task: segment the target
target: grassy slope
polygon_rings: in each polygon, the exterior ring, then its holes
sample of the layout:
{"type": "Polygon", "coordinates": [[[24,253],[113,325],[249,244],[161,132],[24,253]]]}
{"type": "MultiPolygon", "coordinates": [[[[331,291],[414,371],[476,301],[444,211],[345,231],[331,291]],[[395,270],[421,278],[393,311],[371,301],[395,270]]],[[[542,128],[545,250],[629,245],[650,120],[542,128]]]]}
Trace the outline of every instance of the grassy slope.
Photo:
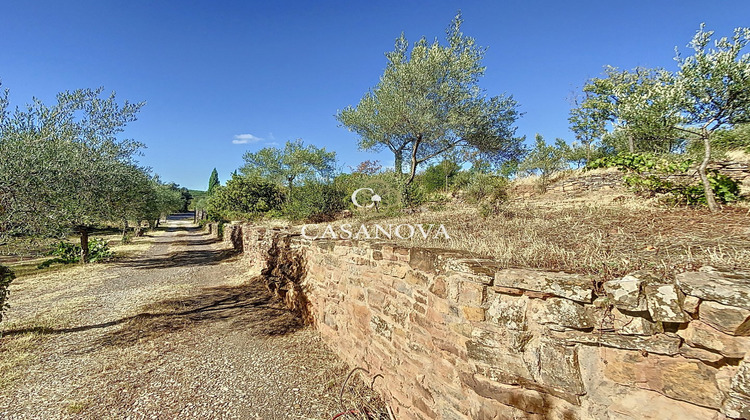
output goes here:
{"type": "Polygon", "coordinates": [[[750,213],[747,205],[726,206],[718,215],[699,208],[668,208],[652,200],[640,199],[623,190],[592,192],[576,196],[547,194],[513,199],[502,207],[497,214],[483,218],[475,206],[454,200],[439,211],[429,211],[395,217],[384,217],[373,213],[356,215],[351,219],[338,221],[334,224],[351,223],[355,232],[360,223],[385,225],[407,223],[444,224],[451,239],[423,238],[418,233],[412,240],[397,240],[404,245],[467,250],[480,256],[491,257],[507,267],[525,267],[593,274],[607,280],[640,269],[649,269],[670,277],[676,273],[706,265],[722,268],[750,268],[750,213]]]}

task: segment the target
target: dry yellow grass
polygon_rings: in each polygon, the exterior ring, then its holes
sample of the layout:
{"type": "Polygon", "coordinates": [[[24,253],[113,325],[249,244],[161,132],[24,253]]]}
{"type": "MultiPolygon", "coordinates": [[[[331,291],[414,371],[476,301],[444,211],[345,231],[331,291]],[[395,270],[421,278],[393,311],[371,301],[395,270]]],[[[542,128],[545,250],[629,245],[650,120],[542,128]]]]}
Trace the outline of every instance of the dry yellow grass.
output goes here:
{"type": "Polygon", "coordinates": [[[394,217],[383,217],[372,213],[334,222],[338,225],[351,223],[355,232],[361,223],[372,225],[427,224],[444,225],[451,239],[435,236],[424,239],[418,231],[410,240],[400,240],[394,236],[393,240],[401,245],[466,250],[480,256],[491,258],[508,267],[525,267],[593,274],[605,279],[621,276],[638,269],[648,269],[670,277],[676,273],[706,265],[730,269],[750,267],[750,215],[746,206],[739,205],[726,207],[721,213],[713,214],[704,209],[684,208],[666,208],[653,201],[639,199],[627,194],[614,193],[591,193],[580,197],[542,196],[512,201],[501,206],[497,214],[483,218],[475,206],[454,202],[441,211],[405,214],[394,217]]]}

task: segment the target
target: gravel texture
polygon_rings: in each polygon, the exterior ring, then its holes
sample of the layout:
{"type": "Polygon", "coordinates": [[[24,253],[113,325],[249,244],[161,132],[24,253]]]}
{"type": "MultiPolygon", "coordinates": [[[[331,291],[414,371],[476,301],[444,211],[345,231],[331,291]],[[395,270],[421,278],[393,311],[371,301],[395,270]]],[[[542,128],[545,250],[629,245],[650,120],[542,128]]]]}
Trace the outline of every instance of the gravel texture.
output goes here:
{"type": "Polygon", "coordinates": [[[338,390],[349,369],[330,352],[312,329],[302,327],[300,320],[272,299],[261,282],[253,280],[240,258],[183,219],[168,220],[165,233],[154,236],[150,249],[138,257],[64,271],[56,276],[22,279],[13,286],[9,316],[0,343],[0,357],[11,357],[14,339],[32,342],[26,362],[13,367],[20,378],[0,389],[0,419],[331,419],[338,411],[338,390]]]}

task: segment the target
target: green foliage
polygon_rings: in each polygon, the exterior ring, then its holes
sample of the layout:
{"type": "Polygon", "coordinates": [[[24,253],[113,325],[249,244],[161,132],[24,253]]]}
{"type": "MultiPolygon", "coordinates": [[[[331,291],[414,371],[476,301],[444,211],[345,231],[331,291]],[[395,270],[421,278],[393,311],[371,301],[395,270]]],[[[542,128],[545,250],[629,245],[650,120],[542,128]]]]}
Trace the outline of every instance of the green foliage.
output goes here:
{"type": "Polygon", "coordinates": [[[410,156],[410,174],[405,183],[410,184],[416,175],[419,165],[448,153],[457,152],[475,152],[490,160],[497,162],[514,157],[521,152],[521,140],[514,137],[516,119],[520,116],[517,103],[511,96],[499,96],[488,98],[478,84],[486,69],[480,64],[486,50],[476,45],[475,40],[461,33],[462,18],[459,13],[448,28],[445,46],[436,41],[430,44],[425,37],[416,42],[409,52],[409,44],[403,34],[396,40],[394,50],[386,54],[387,62],[385,71],[377,85],[364,95],[356,107],[348,106],[337,114],[338,121],[359,136],[359,147],[364,150],[376,150],[387,149],[394,153],[396,174],[401,174],[404,155],[410,156]]]}
{"type": "MultiPolygon", "coordinates": [[[[703,186],[696,183],[685,183],[674,181],[655,175],[632,174],[625,177],[625,183],[635,192],[641,195],[652,196],[659,194],[666,195],[666,201],[676,204],[695,206],[696,205],[707,205],[707,200],[703,186]]],[[[735,180],[712,170],[708,176],[715,198],[719,203],[727,203],[739,200],[740,196],[739,184],[735,180]]]]}
{"type": "Polygon", "coordinates": [[[314,222],[321,222],[333,220],[335,214],[347,208],[351,202],[349,200],[351,192],[345,190],[340,183],[324,183],[316,181],[310,181],[295,189],[293,199],[286,202],[283,207],[282,214],[292,220],[296,220],[314,222]]]}
{"type": "Polygon", "coordinates": [[[460,171],[460,166],[454,161],[446,159],[438,164],[430,166],[423,172],[419,178],[419,183],[427,193],[432,193],[438,191],[448,191],[453,184],[454,179],[460,171]]]}
{"type": "Polygon", "coordinates": [[[231,179],[223,186],[216,187],[212,195],[207,199],[206,209],[211,220],[227,220],[254,219],[267,212],[280,209],[284,198],[283,194],[277,185],[258,177],[233,174],[231,179]]]}
{"type": "Polygon", "coordinates": [[[56,105],[48,106],[36,99],[25,108],[17,108],[13,113],[7,112],[7,90],[0,102],[0,211],[0,234],[30,234],[52,236],[66,234],[73,227],[86,227],[110,220],[118,220],[130,203],[133,179],[141,177],[145,171],[134,163],[133,158],[142,145],[131,140],[119,140],[118,135],[127,123],[134,121],[138,112],[143,104],[117,103],[114,94],[101,98],[102,89],[58,93],[56,105]]]}
{"type": "MultiPolygon", "coordinates": [[[[695,164],[694,160],[681,158],[673,155],[656,155],[648,153],[621,153],[617,155],[604,157],[590,162],[586,169],[613,167],[628,173],[624,180],[626,185],[639,195],[654,196],[658,194],[667,195],[669,201],[675,204],[698,205],[708,205],[703,185],[696,184],[688,173],[695,164]],[[671,180],[668,175],[685,175],[671,180]]],[[[724,203],[736,201],[740,198],[739,184],[732,179],[715,171],[709,171],[708,178],[717,201],[724,203]]]]}
{"type": "Polygon", "coordinates": [[[9,287],[15,276],[12,270],[7,267],[0,265],[0,321],[2,321],[4,312],[9,306],[7,302],[10,292],[9,287]]]}
{"type": "Polygon", "coordinates": [[[209,179],[207,192],[210,196],[213,193],[216,188],[220,186],[220,183],[217,170],[218,169],[214,168],[211,173],[209,179]]]}
{"type": "Polygon", "coordinates": [[[495,203],[507,200],[508,193],[507,192],[509,184],[507,178],[495,175],[477,172],[472,174],[471,178],[464,190],[464,196],[467,201],[471,203],[481,203],[484,201],[495,203]]]}
{"type": "Polygon", "coordinates": [[[535,146],[527,153],[525,158],[520,164],[519,169],[529,174],[534,174],[539,176],[539,187],[545,192],[552,175],[568,168],[566,157],[569,153],[570,149],[568,145],[561,139],[556,139],[555,145],[547,145],[542,136],[538,133],[536,136],[535,146]]]}
{"type": "Polygon", "coordinates": [[[584,98],[577,107],[571,110],[571,128],[584,146],[590,144],[592,139],[604,136],[605,142],[617,152],[627,151],[631,153],[647,151],[660,152],[671,152],[679,148],[684,142],[684,137],[676,127],[681,121],[678,113],[679,95],[670,87],[674,85],[674,75],[662,69],[635,68],[634,70],[621,70],[607,65],[605,69],[605,77],[591,79],[583,87],[584,98]],[[605,135],[604,130],[605,123],[611,123],[617,136],[605,135]]]}
{"type": "Polygon", "coordinates": [[[664,174],[670,174],[680,172],[685,173],[695,162],[691,159],[686,159],[673,155],[657,155],[650,153],[620,153],[615,155],[605,156],[595,160],[586,165],[585,169],[589,170],[593,169],[614,167],[622,171],[630,172],[634,172],[639,174],[651,171],[657,171],[664,174]]]}
{"type": "Polygon", "coordinates": [[[300,182],[327,180],[332,177],[335,167],[335,152],[327,152],[325,148],[318,148],[313,145],[304,146],[303,140],[299,139],[294,141],[287,141],[284,149],[272,148],[264,148],[254,153],[247,152],[243,157],[246,163],[240,170],[244,175],[260,177],[287,187],[289,200],[297,197],[293,193],[295,185],[300,182]]]}
{"type": "MultiPolygon", "coordinates": [[[[739,124],[731,128],[721,129],[714,132],[711,136],[711,141],[712,153],[716,155],[720,155],[726,152],[740,150],[750,154],[750,123],[739,124]]],[[[704,154],[704,145],[700,142],[695,141],[689,144],[687,151],[690,155],[701,156],[704,154]]]]}
{"type": "MultiPolygon", "coordinates": [[[[43,262],[38,265],[39,269],[45,268],[55,263],[68,264],[80,262],[81,254],[81,247],[75,244],[69,242],[61,241],[51,253],[55,258],[43,262]]],[[[88,262],[98,262],[108,260],[114,256],[113,252],[109,247],[108,242],[103,238],[91,238],[88,244],[88,262]]]]}

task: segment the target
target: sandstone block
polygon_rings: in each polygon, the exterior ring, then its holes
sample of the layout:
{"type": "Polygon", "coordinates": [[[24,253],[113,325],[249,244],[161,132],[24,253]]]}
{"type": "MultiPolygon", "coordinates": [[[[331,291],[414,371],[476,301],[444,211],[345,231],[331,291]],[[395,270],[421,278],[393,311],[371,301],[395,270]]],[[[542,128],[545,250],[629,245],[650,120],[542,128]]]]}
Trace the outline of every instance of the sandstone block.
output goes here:
{"type": "Polygon", "coordinates": [[[716,409],[721,407],[724,397],[716,382],[716,369],[696,360],[655,355],[644,356],[637,352],[609,349],[605,352],[606,362],[604,373],[605,377],[619,384],[638,387],[655,391],[675,399],[716,409]]]}
{"type": "Polygon", "coordinates": [[[721,412],[728,417],[735,419],[750,419],[750,398],[740,394],[730,391],[722,406],[721,412]]]}
{"type": "Polygon", "coordinates": [[[525,269],[501,269],[496,272],[494,284],[501,287],[511,288],[546,293],[583,303],[591,303],[593,298],[594,280],[592,277],[578,274],[571,274],[563,272],[549,272],[537,270],[525,269]]]}
{"type": "Polygon", "coordinates": [[[461,310],[465,319],[471,322],[481,322],[485,320],[485,309],[480,307],[466,306],[462,306],[461,310]]]}
{"type": "Polygon", "coordinates": [[[740,393],[749,398],[750,398],[750,355],[746,355],[744,359],[740,362],[738,370],[736,374],[732,380],[732,389],[736,392],[740,393]]]}
{"type": "Polygon", "coordinates": [[[486,286],[468,281],[461,281],[459,284],[458,303],[469,305],[480,306],[485,303],[486,295],[486,286]]]}
{"type": "Polygon", "coordinates": [[[582,304],[571,300],[559,298],[549,298],[540,305],[536,315],[537,322],[541,324],[554,324],[565,327],[576,329],[586,329],[593,328],[595,325],[593,314],[593,307],[582,304]]]}
{"type": "Polygon", "coordinates": [[[714,301],[722,304],[750,310],[750,272],[745,271],[731,272],[725,272],[716,270],[710,267],[704,267],[696,272],[687,272],[676,275],[677,284],[685,294],[694,296],[706,301],[714,301]]]}
{"type": "Polygon", "coordinates": [[[577,349],[575,346],[568,346],[548,341],[542,341],[539,346],[537,351],[532,351],[526,352],[524,358],[529,366],[530,371],[537,381],[545,385],[567,393],[581,395],[585,393],[578,362],[577,349]],[[535,356],[531,360],[526,356],[531,354],[535,356]]]}
{"type": "Polygon", "coordinates": [[[648,336],[658,334],[663,332],[663,325],[659,322],[654,322],[647,318],[648,314],[638,313],[626,313],[615,308],[611,311],[613,320],[612,325],[616,333],[627,335],[643,335],[648,336]]]}
{"type": "Polygon", "coordinates": [[[681,340],[677,337],[672,337],[665,334],[659,334],[647,337],[639,336],[629,336],[610,333],[589,333],[573,331],[554,335],[560,338],[571,344],[576,343],[639,351],[644,351],[651,353],[669,355],[675,355],[679,353],[680,345],[681,340]]]}
{"type": "Polygon", "coordinates": [[[700,299],[694,296],[687,295],[684,299],[683,304],[683,310],[690,314],[697,314],[700,303],[700,299]]]}
{"type": "Polygon", "coordinates": [[[675,284],[668,284],[650,283],[645,285],[644,290],[648,306],[648,310],[651,316],[654,321],[683,323],[692,319],[682,310],[682,303],[685,297],[675,284]]]}
{"type": "Polygon", "coordinates": [[[645,311],[647,307],[645,296],[643,293],[644,280],[638,277],[637,273],[633,273],[622,278],[605,282],[603,285],[605,291],[614,306],[620,309],[631,311],[645,311]]]}
{"type": "Polygon", "coordinates": [[[714,352],[696,347],[692,347],[688,345],[683,345],[680,349],[680,354],[684,357],[688,358],[701,360],[713,363],[718,362],[725,357],[719,353],[714,352]]]}
{"type": "Polygon", "coordinates": [[[526,315],[529,297],[516,297],[493,293],[489,298],[489,304],[486,314],[488,320],[499,325],[503,328],[512,330],[521,331],[526,329],[526,315]]]}
{"type": "Polygon", "coordinates": [[[700,321],[693,321],[685,329],[678,331],[678,335],[683,338],[688,345],[695,347],[711,350],[731,358],[742,358],[750,349],[750,337],[737,337],[725,334],[700,321]]]}
{"type": "Polygon", "coordinates": [[[718,330],[731,335],[742,336],[746,336],[750,335],[750,310],[726,305],[711,301],[705,301],[700,307],[699,319],[718,330]]]}

